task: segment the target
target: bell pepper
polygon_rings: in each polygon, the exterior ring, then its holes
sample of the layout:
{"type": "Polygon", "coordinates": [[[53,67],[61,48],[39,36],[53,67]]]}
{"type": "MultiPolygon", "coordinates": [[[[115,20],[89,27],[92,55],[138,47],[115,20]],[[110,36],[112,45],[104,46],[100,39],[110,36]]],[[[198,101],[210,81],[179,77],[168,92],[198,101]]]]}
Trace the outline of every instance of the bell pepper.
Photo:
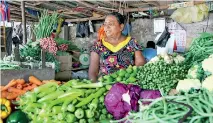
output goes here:
{"type": "Polygon", "coordinates": [[[95,123],[95,120],[92,118],[91,118],[86,121],[89,123],[95,123]]]}
{"type": "Polygon", "coordinates": [[[79,123],[87,123],[85,119],[81,119],[80,118],[79,123]]]}
{"type": "Polygon", "coordinates": [[[105,88],[109,91],[112,87],[112,85],[106,85],[105,88]]]}
{"type": "Polygon", "coordinates": [[[93,99],[89,106],[89,109],[92,111],[96,110],[98,105],[98,98],[94,98],[96,99],[93,99]]]}
{"type": "Polygon", "coordinates": [[[108,119],[103,119],[105,120],[100,120],[100,123],[110,123],[110,120],[108,119]]]}
{"type": "Polygon", "coordinates": [[[5,119],[11,112],[11,110],[10,101],[4,98],[0,98],[1,110],[1,119],[5,119]]]}
{"type": "MultiPolygon", "coordinates": [[[[64,112],[68,110],[68,105],[76,98],[81,95],[83,94],[79,93],[75,92],[77,93],[74,93],[69,96],[68,97],[64,102],[62,106],[62,111],[64,112]]],[[[65,98],[64,96],[63,98],[65,98]]]]}
{"type": "Polygon", "coordinates": [[[86,111],[86,116],[87,118],[91,118],[94,117],[94,112],[90,110],[86,110],[85,113],[86,111]]]}
{"type": "Polygon", "coordinates": [[[105,108],[103,109],[102,110],[102,114],[107,114],[107,110],[105,108]]]}
{"type": "Polygon", "coordinates": [[[114,118],[113,117],[111,114],[107,114],[107,118],[110,119],[114,118]]]}
{"type": "Polygon", "coordinates": [[[100,115],[101,114],[97,111],[93,112],[95,113],[95,119],[98,119],[100,115]]]}
{"type": "Polygon", "coordinates": [[[73,104],[69,104],[67,108],[67,111],[72,112],[76,111],[75,110],[75,106],[73,104]]]}
{"type": "Polygon", "coordinates": [[[6,123],[29,123],[29,120],[26,114],[20,110],[18,110],[16,111],[9,115],[9,116],[6,121],[6,123]]]}
{"type": "Polygon", "coordinates": [[[61,113],[60,112],[57,116],[58,120],[63,120],[65,118],[65,114],[61,113]]]}
{"type": "Polygon", "coordinates": [[[68,123],[72,123],[76,121],[76,118],[74,114],[69,113],[68,112],[66,116],[66,120],[68,123]]]}
{"type": "Polygon", "coordinates": [[[99,99],[99,100],[102,104],[104,101],[104,96],[101,96],[99,99]]]}
{"type": "Polygon", "coordinates": [[[75,116],[79,119],[83,118],[84,117],[84,113],[83,109],[79,108],[75,111],[75,116]]]}
{"type": "Polygon", "coordinates": [[[107,118],[105,114],[101,114],[99,118],[99,120],[105,120],[107,118]]]}
{"type": "Polygon", "coordinates": [[[53,114],[57,114],[62,112],[61,108],[62,110],[62,106],[54,106],[52,109],[53,114]]]}

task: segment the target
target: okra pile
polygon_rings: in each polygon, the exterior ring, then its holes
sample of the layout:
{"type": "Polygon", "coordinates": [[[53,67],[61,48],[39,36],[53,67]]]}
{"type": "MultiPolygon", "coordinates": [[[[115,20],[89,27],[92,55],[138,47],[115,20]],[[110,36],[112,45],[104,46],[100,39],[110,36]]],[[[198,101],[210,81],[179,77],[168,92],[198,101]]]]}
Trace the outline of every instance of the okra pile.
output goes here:
{"type": "Polygon", "coordinates": [[[37,123],[42,122],[51,123],[55,122],[60,123],[94,123],[101,120],[112,119],[112,115],[108,114],[106,109],[104,105],[104,97],[109,89],[111,88],[111,85],[104,86],[100,83],[92,83],[88,80],[71,80],[59,86],[58,84],[53,82],[49,82],[36,88],[32,92],[28,92],[19,98],[21,99],[16,102],[21,110],[27,114],[32,123],[37,123]]]}
{"type": "Polygon", "coordinates": [[[138,84],[144,89],[149,89],[156,90],[161,89],[166,93],[168,93],[171,89],[175,88],[178,82],[178,80],[181,80],[185,78],[187,74],[188,68],[184,63],[167,63],[163,60],[162,59],[156,62],[145,64],[144,66],[140,66],[138,69],[137,76],[138,84]]]}

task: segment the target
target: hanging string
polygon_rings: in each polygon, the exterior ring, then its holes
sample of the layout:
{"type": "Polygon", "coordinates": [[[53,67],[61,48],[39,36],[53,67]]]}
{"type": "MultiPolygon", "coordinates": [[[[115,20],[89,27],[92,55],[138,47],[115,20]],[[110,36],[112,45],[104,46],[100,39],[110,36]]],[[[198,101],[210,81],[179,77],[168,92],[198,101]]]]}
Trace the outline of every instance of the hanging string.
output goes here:
{"type": "Polygon", "coordinates": [[[113,0],[112,11],[113,12],[114,12],[115,0],[113,0]]]}

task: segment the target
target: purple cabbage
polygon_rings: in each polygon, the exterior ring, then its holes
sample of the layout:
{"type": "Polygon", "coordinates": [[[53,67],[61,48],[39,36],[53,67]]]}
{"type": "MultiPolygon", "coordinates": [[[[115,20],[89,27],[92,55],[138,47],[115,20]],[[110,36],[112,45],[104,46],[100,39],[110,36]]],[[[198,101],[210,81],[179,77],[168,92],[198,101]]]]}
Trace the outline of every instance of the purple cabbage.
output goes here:
{"type": "MultiPolygon", "coordinates": [[[[140,93],[140,98],[143,99],[155,99],[161,97],[161,94],[159,90],[142,90],[140,93]]],[[[146,101],[147,102],[144,101],[143,100],[142,104],[149,104],[152,102],[146,101]]]]}
{"type": "Polygon", "coordinates": [[[105,101],[104,102],[107,109],[109,113],[113,115],[115,119],[120,119],[124,117],[128,114],[128,112],[132,110],[137,111],[138,111],[139,107],[138,101],[140,98],[141,88],[139,86],[130,84],[128,85],[126,85],[121,83],[117,83],[112,86],[112,87],[105,97],[105,101]],[[122,99],[122,95],[126,93],[129,93],[130,99],[130,104],[125,101],[122,99]]]}

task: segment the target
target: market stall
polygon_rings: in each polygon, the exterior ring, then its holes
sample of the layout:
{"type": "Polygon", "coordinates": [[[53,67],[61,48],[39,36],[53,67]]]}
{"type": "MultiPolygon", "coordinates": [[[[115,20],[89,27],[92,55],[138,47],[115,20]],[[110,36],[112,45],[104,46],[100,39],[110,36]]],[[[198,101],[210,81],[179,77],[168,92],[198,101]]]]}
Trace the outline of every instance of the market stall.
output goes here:
{"type": "MultiPolygon", "coordinates": [[[[148,8],[130,8],[136,6],[136,1],[131,3],[126,1],[118,3],[109,1],[105,4],[111,4],[118,7],[121,13],[122,3],[130,7],[123,7],[123,13],[129,13],[138,10],[143,11],[150,16],[156,16],[152,23],[153,31],[160,34],[156,35],[157,54],[148,60],[146,64],[142,66],[129,65],[128,67],[106,75],[101,76],[96,83],[88,79],[87,73],[80,72],[75,76],[72,70],[80,70],[88,69],[89,61],[88,46],[80,46],[66,38],[66,26],[62,29],[62,25],[67,21],[73,22],[78,21],[88,21],[87,18],[73,19],[71,15],[65,11],[61,12],[57,11],[41,10],[38,20],[33,30],[36,40],[31,40],[19,48],[20,57],[20,61],[15,61],[13,55],[5,57],[0,61],[1,77],[1,95],[1,119],[0,123],[76,123],[178,123],[213,123],[213,116],[212,112],[213,108],[213,32],[212,28],[208,29],[208,23],[205,31],[195,35],[187,49],[187,37],[188,33],[181,24],[175,23],[187,23],[207,21],[212,21],[212,2],[200,3],[193,3],[189,2],[179,3],[172,3],[159,8],[167,10],[175,9],[171,17],[176,22],[166,23],[166,19],[158,18],[160,13],[156,12],[151,13],[148,8]],[[195,18],[191,18],[190,22],[186,19],[180,20],[179,15],[188,10],[190,11],[193,9],[197,9],[191,13],[196,15],[201,14],[195,18]],[[61,17],[71,17],[65,19],[61,17]]],[[[88,31],[94,32],[91,27],[86,31],[85,26],[92,26],[87,24],[77,23],[75,36],[86,41],[91,38],[88,31]]],[[[95,14],[109,13],[106,7],[102,8],[100,6],[94,9],[95,14]]],[[[35,2],[33,8],[31,2],[27,2],[26,6],[39,10],[38,4],[46,5],[46,2],[35,2]]],[[[85,1],[77,1],[81,5],[83,5],[89,8],[95,7],[85,1]]],[[[103,20],[105,16],[89,17],[90,20],[103,20]]],[[[95,34],[99,36],[92,39],[100,38],[104,32],[100,29],[95,34]]],[[[146,2],[147,5],[159,6],[159,2],[146,2]]],[[[69,2],[59,1],[60,5],[63,3],[72,6],[69,2]]],[[[10,1],[11,6],[19,3],[15,1],[10,1]]],[[[141,13],[134,13],[135,20],[141,13]]],[[[56,4],[56,2],[47,2],[51,5],[56,4]]],[[[80,11],[85,15],[89,13],[80,11]]],[[[128,29],[125,33],[129,34],[128,29]]]]}

